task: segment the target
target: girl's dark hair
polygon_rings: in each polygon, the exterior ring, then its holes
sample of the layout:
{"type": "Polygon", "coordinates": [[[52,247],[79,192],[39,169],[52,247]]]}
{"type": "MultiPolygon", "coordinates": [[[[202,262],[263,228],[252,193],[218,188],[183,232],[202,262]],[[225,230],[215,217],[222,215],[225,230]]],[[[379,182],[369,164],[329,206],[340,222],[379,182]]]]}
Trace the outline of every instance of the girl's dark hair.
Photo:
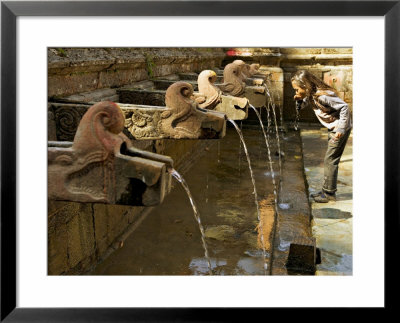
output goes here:
{"type": "Polygon", "coordinates": [[[337,91],[333,88],[322,81],[311,73],[305,70],[300,70],[295,73],[291,79],[291,81],[297,83],[298,86],[304,89],[308,90],[308,95],[314,97],[318,97],[321,95],[330,95],[326,91],[331,91],[338,95],[337,91]]]}

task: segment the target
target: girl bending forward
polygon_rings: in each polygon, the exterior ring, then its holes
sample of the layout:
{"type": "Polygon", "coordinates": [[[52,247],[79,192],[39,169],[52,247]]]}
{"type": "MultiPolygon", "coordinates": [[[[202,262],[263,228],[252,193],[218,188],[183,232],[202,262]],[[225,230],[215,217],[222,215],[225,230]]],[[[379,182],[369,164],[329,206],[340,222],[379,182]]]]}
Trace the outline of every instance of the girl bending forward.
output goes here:
{"type": "Polygon", "coordinates": [[[304,70],[300,70],[294,74],[291,80],[292,86],[296,91],[294,98],[299,110],[309,105],[314,111],[318,119],[322,125],[328,128],[328,146],[324,161],[324,183],[321,191],[311,195],[316,202],[323,203],[330,201],[336,201],[335,193],[337,189],[338,165],[352,128],[352,122],[350,112],[347,103],[338,97],[336,90],[329,86],[309,72],[304,70]]]}

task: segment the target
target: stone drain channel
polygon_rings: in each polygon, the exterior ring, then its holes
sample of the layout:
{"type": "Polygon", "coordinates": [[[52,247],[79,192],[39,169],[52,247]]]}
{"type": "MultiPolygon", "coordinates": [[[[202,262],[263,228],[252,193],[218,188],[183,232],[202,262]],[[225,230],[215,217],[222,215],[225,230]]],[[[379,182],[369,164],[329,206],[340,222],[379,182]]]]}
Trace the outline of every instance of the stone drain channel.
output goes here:
{"type": "MultiPolygon", "coordinates": [[[[204,150],[204,154],[195,161],[190,170],[183,174],[198,207],[202,223],[204,227],[214,275],[264,275],[262,247],[260,249],[260,234],[257,227],[258,223],[251,181],[245,155],[237,134],[233,128],[229,127],[225,137],[219,143],[209,140],[204,150]]],[[[269,170],[267,153],[260,126],[243,125],[243,132],[249,151],[259,197],[260,212],[265,224],[263,233],[267,238],[265,243],[268,267],[267,273],[271,275],[315,274],[316,248],[311,229],[311,216],[305,179],[300,133],[291,130],[281,134],[281,147],[284,152],[282,174],[279,174],[278,159],[275,153],[273,161],[276,176],[280,185],[278,215],[274,209],[273,187],[269,170]]],[[[121,240],[120,247],[103,260],[88,275],[208,275],[208,267],[202,247],[200,233],[192,215],[193,211],[183,189],[176,183],[162,204],[153,208],[133,233],[121,240]]],[[[272,152],[278,151],[274,134],[270,134],[272,152]]]]}

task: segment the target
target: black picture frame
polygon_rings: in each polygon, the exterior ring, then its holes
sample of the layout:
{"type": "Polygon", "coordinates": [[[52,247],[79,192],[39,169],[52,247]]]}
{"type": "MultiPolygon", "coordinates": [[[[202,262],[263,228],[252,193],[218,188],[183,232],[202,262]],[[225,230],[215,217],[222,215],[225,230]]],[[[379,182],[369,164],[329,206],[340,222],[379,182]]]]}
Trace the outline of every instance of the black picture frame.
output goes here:
{"type": "Polygon", "coordinates": [[[99,2],[87,1],[60,2],[54,1],[5,1],[1,3],[1,321],[10,322],[109,322],[148,321],[157,322],[166,321],[183,322],[196,321],[231,322],[239,320],[238,312],[251,311],[251,317],[265,314],[265,309],[223,308],[88,308],[17,308],[16,271],[16,162],[16,136],[17,132],[16,115],[16,20],[18,16],[384,16],[385,22],[385,160],[385,201],[385,310],[393,309],[396,305],[390,297],[390,290],[399,285],[397,275],[391,273],[393,266],[392,261],[398,254],[396,238],[399,232],[399,137],[400,60],[400,0],[395,1],[120,1],[103,1],[99,2]]]}

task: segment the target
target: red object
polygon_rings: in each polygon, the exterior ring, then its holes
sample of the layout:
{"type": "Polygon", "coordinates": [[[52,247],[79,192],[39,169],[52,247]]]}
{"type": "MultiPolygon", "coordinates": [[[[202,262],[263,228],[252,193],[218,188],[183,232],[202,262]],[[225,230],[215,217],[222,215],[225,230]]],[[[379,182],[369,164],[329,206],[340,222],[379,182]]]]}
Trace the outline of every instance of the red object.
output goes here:
{"type": "Polygon", "coordinates": [[[228,50],[226,53],[227,56],[238,56],[238,52],[234,50],[228,50]]]}

